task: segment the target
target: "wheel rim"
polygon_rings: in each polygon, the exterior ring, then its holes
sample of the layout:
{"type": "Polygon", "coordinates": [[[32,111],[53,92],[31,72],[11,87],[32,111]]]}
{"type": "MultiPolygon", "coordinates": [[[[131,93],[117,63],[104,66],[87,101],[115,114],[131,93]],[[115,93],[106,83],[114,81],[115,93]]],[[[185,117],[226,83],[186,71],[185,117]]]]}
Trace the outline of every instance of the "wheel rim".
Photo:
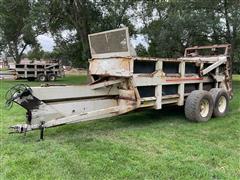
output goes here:
{"type": "Polygon", "coordinates": [[[50,81],[54,81],[55,79],[55,77],[54,76],[50,76],[50,81]]]}
{"type": "Polygon", "coordinates": [[[45,81],[45,77],[43,76],[41,76],[40,79],[40,81],[45,81]]]}
{"type": "Polygon", "coordinates": [[[203,99],[200,104],[200,115],[203,117],[207,117],[208,116],[210,107],[209,102],[207,99],[203,99]]]}
{"type": "Polygon", "coordinates": [[[218,104],[218,109],[220,113],[224,113],[226,109],[227,105],[227,100],[225,96],[221,96],[219,99],[218,104]]]}

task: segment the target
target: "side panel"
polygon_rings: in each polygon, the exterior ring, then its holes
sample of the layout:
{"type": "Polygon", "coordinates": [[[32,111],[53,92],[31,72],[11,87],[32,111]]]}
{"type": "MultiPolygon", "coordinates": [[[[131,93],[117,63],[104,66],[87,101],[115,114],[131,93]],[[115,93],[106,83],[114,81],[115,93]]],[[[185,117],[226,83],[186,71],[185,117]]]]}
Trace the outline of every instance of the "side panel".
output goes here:
{"type": "Polygon", "coordinates": [[[91,75],[111,76],[124,77],[130,77],[132,74],[132,59],[130,58],[112,58],[108,59],[95,59],[90,61],[90,64],[89,71],[91,75]]]}
{"type": "MultiPolygon", "coordinates": [[[[222,56],[218,57],[215,57],[205,57],[181,58],[173,60],[174,59],[162,59],[140,58],[134,59],[134,71],[132,80],[134,85],[136,86],[141,98],[141,107],[154,107],[157,109],[161,109],[163,104],[174,104],[180,106],[184,105],[185,98],[193,91],[198,89],[202,89],[208,91],[213,88],[218,87],[225,83],[226,77],[225,73],[219,73],[219,66],[223,66],[222,71],[220,72],[226,72],[226,57],[222,56]],[[156,68],[154,70],[154,63],[156,64],[156,68]],[[200,72],[205,72],[203,76],[200,72]]],[[[228,90],[227,85],[226,88],[228,90]]]]}
{"type": "Polygon", "coordinates": [[[89,112],[94,111],[101,109],[104,109],[112,107],[117,106],[117,100],[115,99],[110,99],[98,98],[100,99],[86,100],[68,101],[66,103],[66,101],[54,103],[48,103],[50,106],[63,114],[65,115],[63,116],[68,116],[78,114],[85,114],[89,112]]]}
{"type": "Polygon", "coordinates": [[[131,50],[130,45],[128,28],[122,28],[118,29],[91,34],[88,36],[89,40],[90,49],[92,58],[100,58],[119,57],[127,57],[131,56],[131,50]]]}
{"type": "Polygon", "coordinates": [[[92,97],[105,96],[111,96],[120,94],[116,86],[110,87],[102,88],[95,90],[90,89],[90,86],[86,86],[88,85],[84,86],[62,86],[42,87],[34,87],[32,88],[33,92],[33,96],[34,96],[43,101],[52,101],[56,100],[58,101],[66,99],[76,99],[92,97]]]}

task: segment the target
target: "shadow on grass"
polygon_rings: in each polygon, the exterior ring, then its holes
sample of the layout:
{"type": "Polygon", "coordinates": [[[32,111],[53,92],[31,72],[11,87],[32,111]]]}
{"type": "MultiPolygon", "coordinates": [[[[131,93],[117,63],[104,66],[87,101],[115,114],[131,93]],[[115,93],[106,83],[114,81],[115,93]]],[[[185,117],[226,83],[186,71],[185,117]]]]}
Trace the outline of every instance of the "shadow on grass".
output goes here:
{"type": "Polygon", "coordinates": [[[58,136],[74,136],[84,134],[97,134],[108,133],[112,131],[116,131],[118,129],[126,130],[138,128],[142,128],[151,127],[157,124],[160,125],[164,123],[165,124],[170,126],[170,123],[189,123],[185,119],[183,107],[173,106],[168,106],[170,107],[165,107],[161,110],[157,110],[147,109],[137,110],[130,113],[110,118],[108,118],[86,122],[79,123],[55,127],[55,129],[51,128],[47,129],[47,136],[51,137],[58,136]]]}

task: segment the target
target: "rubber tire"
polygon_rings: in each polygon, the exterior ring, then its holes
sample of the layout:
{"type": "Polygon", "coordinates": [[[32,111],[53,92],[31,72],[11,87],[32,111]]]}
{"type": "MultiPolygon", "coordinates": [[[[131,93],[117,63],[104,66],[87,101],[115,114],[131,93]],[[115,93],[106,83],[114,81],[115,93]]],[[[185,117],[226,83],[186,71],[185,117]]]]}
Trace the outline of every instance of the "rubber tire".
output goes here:
{"type": "Polygon", "coordinates": [[[47,77],[48,81],[50,81],[52,82],[56,80],[56,75],[51,73],[52,74],[48,74],[48,79],[47,77]],[[54,77],[54,79],[50,79],[53,78],[54,77]]]}
{"type": "Polygon", "coordinates": [[[229,96],[226,90],[222,88],[215,88],[210,90],[210,94],[212,95],[214,104],[213,112],[213,116],[216,117],[221,117],[225,116],[229,109],[229,96]],[[226,99],[226,103],[227,103],[225,111],[221,113],[218,108],[218,106],[219,100],[221,96],[224,96],[226,99]]]}
{"type": "Polygon", "coordinates": [[[47,79],[45,75],[43,74],[39,74],[37,77],[38,81],[43,82],[47,81],[47,79]],[[43,77],[44,77],[44,78],[43,79],[43,77]]]}
{"type": "Polygon", "coordinates": [[[30,82],[35,81],[36,78],[34,77],[30,77],[26,79],[30,82]]]}
{"type": "Polygon", "coordinates": [[[194,90],[196,91],[192,91],[190,95],[187,98],[185,104],[185,115],[188,120],[196,122],[206,122],[212,117],[213,109],[213,99],[211,95],[208,91],[200,90],[194,90]],[[207,116],[206,117],[202,117],[200,113],[200,104],[203,99],[207,99],[209,103],[209,111],[207,116]]]}

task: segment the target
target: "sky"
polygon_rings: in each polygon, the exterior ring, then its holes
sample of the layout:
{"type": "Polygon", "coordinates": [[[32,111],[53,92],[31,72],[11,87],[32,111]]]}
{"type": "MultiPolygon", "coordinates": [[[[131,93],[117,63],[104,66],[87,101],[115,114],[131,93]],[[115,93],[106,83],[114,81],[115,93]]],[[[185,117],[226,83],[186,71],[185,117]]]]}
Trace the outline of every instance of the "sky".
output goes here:
{"type": "Polygon", "coordinates": [[[54,46],[55,46],[55,44],[54,40],[50,34],[42,34],[44,35],[39,35],[37,38],[38,42],[41,44],[43,50],[46,51],[50,51],[50,52],[52,51],[54,46]]]}

